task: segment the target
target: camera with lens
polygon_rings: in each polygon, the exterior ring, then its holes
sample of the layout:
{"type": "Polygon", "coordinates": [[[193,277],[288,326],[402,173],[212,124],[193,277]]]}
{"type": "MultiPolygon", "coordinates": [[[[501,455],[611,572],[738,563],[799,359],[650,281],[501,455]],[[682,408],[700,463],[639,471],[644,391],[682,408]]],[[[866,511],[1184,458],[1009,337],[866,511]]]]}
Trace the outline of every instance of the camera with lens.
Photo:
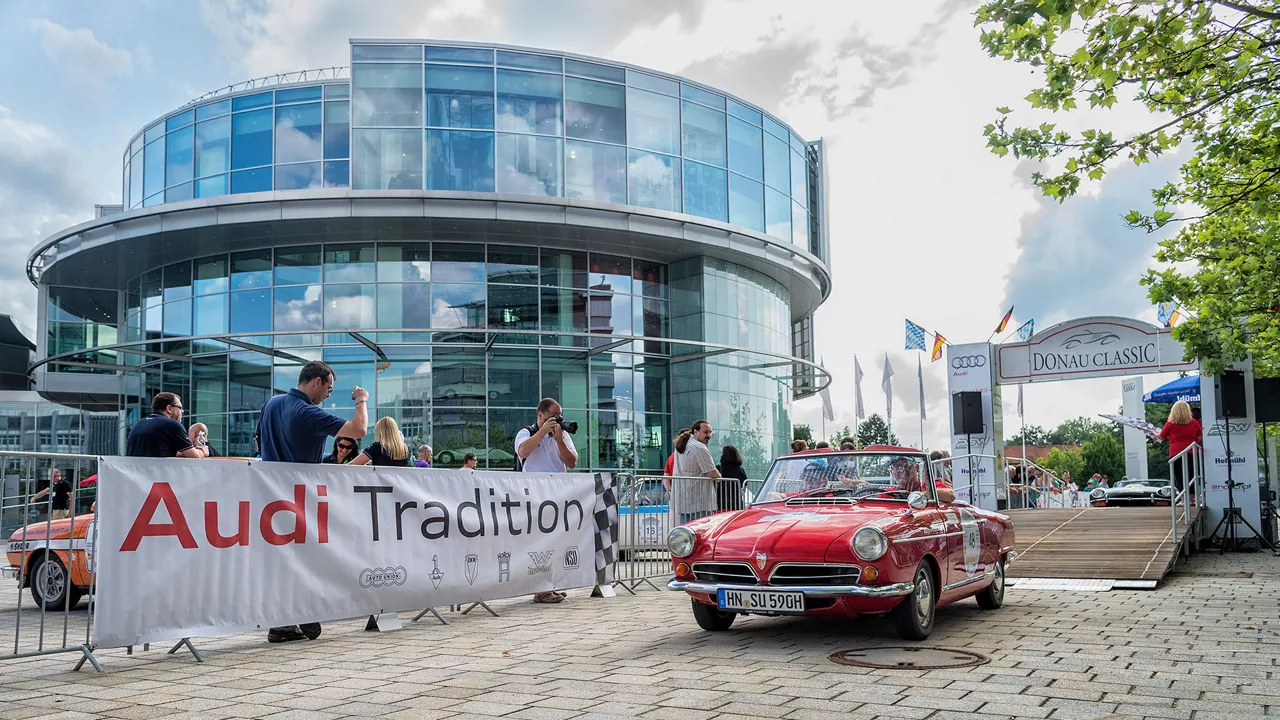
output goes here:
{"type": "Polygon", "coordinates": [[[562,415],[558,414],[551,417],[550,421],[559,424],[565,432],[572,434],[576,434],[579,426],[576,421],[566,421],[562,415]]]}

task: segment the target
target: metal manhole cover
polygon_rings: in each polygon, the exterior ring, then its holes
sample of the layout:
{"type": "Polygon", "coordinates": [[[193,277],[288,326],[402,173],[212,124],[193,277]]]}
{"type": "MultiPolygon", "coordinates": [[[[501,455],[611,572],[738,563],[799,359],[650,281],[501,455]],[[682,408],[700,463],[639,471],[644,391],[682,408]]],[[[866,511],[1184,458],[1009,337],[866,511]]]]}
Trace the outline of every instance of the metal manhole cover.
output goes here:
{"type": "Polygon", "coordinates": [[[838,664],[879,669],[903,669],[926,670],[975,666],[988,663],[990,658],[979,653],[969,651],[944,648],[912,647],[880,647],[856,650],[839,651],[830,655],[828,659],[838,664]]]}

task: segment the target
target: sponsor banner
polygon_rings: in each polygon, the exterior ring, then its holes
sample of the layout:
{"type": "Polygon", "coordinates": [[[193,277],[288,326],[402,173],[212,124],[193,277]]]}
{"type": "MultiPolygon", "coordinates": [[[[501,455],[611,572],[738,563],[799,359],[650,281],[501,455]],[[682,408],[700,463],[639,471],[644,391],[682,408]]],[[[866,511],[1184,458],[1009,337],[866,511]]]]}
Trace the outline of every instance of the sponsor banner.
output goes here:
{"type": "MultiPolygon", "coordinates": [[[[1217,417],[1217,378],[1202,377],[1201,386],[1206,494],[1209,529],[1214,528],[1221,520],[1233,496],[1235,505],[1247,521],[1255,528],[1261,528],[1261,492],[1259,478],[1256,426],[1254,420],[1253,374],[1248,364],[1240,364],[1237,368],[1245,370],[1246,417],[1225,419],[1217,417]],[[1236,484],[1232,494],[1228,491],[1228,467],[1230,467],[1230,477],[1236,484]]],[[[1251,531],[1236,519],[1238,537],[1251,537],[1251,531]]]]}
{"type": "Polygon", "coordinates": [[[1197,371],[1198,363],[1184,360],[1184,346],[1172,337],[1169,330],[1131,319],[1115,317],[1092,317],[1069,321],[1042,331],[1027,342],[1001,344],[998,353],[998,382],[1003,383],[1113,376],[1143,372],[1197,371]]]}
{"type": "Polygon", "coordinates": [[[966,455],[1001,456],[1003,443],[999,387],[993,382],[994,372],[993,345],[985,342],[947,346],[948,389],[950,394],[965,391],[981,391],[984,431],[980,434],[964,435],[956,434],[953,419],[951,439],[952,457],[960,458],[952,462],[951,478],[958,500],[991,510],[998,510],[998,501],[1006,495],[1006,481],[997,471],[998,461],[991,458],[962,458],[966,455]]]}
{"type": "Polygon", "coordinates": [[[594,475],[453,471],[229,461],[214,462],[135,458],[105,458],[101,464],[95,560],[99,566],[94,642],[109,647],[331,620],[595,585],[598,563],[614,553],[617,504],[603,502],[612,483],[594,475]]]}
{"type": "MultiPolygon", "coordinates": [[[[1126,475],[1130,478],[1147,478],[1151,477],[1148,471],[1147,436],[1137,428],[1126,425],[1122,428],[1124,444],[1126,475]]],[[[1145,406],[1142,399],[1144,382],[1142,377],[1135,377],[1122,380],[1122,415],[1141,419],[1145,417],[1145,406]]]]}

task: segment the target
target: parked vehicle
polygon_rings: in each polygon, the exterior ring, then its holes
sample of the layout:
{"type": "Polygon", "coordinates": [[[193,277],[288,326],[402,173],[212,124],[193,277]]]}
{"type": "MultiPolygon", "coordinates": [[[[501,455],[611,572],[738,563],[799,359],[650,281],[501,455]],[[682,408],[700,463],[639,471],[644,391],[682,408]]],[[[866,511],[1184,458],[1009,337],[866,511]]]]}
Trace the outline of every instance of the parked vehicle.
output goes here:
{"type": "MultiPolygon", "coordinates": [[[[1007,516],[958,502],[940,501],[926,456],[916,449],[890,446],[872,446],[853,452],[812,451],[782,456],[775,461],[753,506],[741,511],[713,514],[672,529],[667,538],[675,575],[668,588],[690,594],[694,618],[705,631],[727,630],[739,615],[803,615],[826,618],[890,614],[901,637],[922,641],[932,632],[936,608],[974,596],[985,610],[1003,605],[1006,567],[1016,557],[1013,524],[1007,516]]],[[[953,494],[943,484],[945,500],[953,494]]]]}
{"type": "Polygon", "coordinates": [[[1089,497],[1089,505],[1097,507],[1171,505],[1174,490],[1169,479],[1124,479],[1109,488],[1096,488],[1091,491],[1089,497]]]}
{"type": "Polygon", "coordinates": [[[93,564],[94,514],[85,514],[65,519],[38,522],[19,529],[12,533],[8,541],[7,556],[9,563],[3,570],[5,576],[17,578],[20,587],[29,587],[36,604],[48,610],[59,610],[77,605],[93,583],[93,564]]]}

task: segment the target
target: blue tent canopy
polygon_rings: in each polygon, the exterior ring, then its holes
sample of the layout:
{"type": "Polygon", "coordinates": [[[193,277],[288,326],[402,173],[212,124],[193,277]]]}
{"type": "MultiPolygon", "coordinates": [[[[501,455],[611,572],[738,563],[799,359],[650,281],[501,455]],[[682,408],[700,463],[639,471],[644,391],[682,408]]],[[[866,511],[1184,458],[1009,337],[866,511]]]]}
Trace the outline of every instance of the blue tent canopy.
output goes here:
{"type": "Polygon", "coordinates": [[[1168,403],[1173,403],[1179,400],[1185,400],[1189,402],[1200,402],[1200,377],[1196,375],[1177,379],[1151,391],[1143,396],[1143,402],[1168,403]]]}

